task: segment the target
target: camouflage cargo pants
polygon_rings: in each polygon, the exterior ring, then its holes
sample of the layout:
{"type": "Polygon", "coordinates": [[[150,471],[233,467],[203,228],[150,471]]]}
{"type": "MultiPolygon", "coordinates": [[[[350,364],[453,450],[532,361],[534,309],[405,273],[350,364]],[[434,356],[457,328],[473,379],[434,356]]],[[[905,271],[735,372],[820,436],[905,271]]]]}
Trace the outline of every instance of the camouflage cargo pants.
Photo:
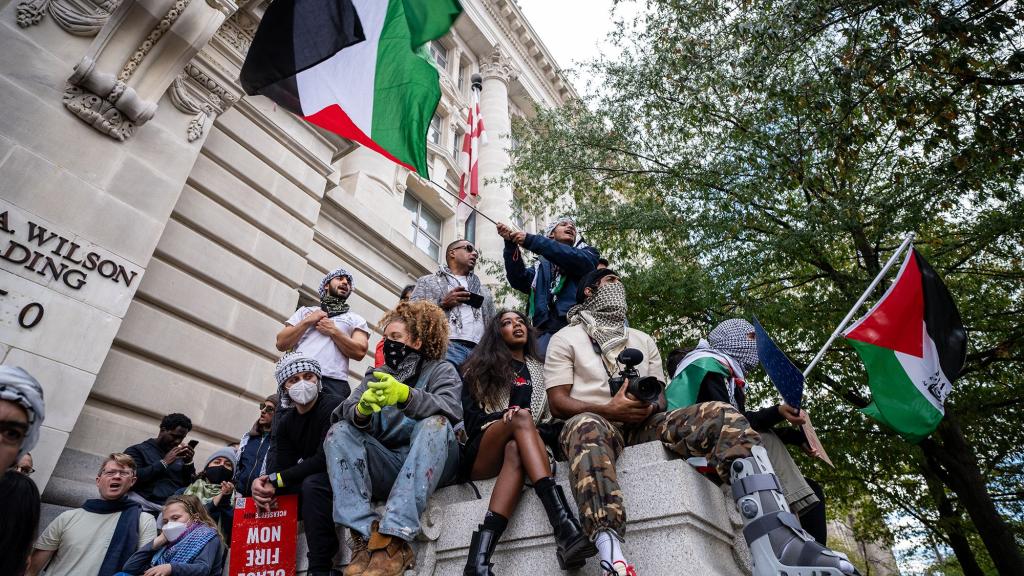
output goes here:
{"type": "Polygon", "coordinates": [[[729,466],[734,459],[749,456],[751,447],[761,443],[758,433],[752,429],[744,416],[727,403],[707,402],[672,411],[654,414],[640,425],[625,427],[592,413],[583,413],[568,419],[559,438],[562,449],[569,461],[572,490],[578,506],[585,533],[592,537],[600,530],[611,529],[621,537],[625,534],[626,517],[622,494],[617,478],[615,463],[624,447],[660,439],[666,448],[683,457],[704,456],[725,481],[729,482],[729,466]]]}

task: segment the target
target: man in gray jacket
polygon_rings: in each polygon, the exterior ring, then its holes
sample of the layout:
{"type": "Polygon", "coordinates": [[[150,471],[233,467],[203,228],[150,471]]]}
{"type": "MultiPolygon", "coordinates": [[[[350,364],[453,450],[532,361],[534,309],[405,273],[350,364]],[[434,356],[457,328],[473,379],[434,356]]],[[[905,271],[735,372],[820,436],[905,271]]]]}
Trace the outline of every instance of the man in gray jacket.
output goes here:
{"type": "Polygon", "coordinates": [[[460,368],[484,333],[485,327],[493,318],[495,310],[492,294],[474,272],[479,253],[468,240],[460,239],[449,244],[445,252],[445,264],[436,272],[418,278],[410,300],[424,300],[440,306],[445,312],[449,325],[449,342],[444,358],[460,368]]]}
{"type": "Polygon", "coordinates": [[[419,519],[432,492],[455,479],[459,453],[452,426],[462,418],[461,381],[453,365],[443,359],[447,342],[448,323],[440,308],[426,301],[401,303],[383,319],[385,366],[369,370],[358,387],[333,414],[334,423],[327,435],[324,446],[334,498],[334,522],[348,527],[352,535],[352,560],[344,574],[372,574],[376,576],[397,576],[412,566],[415,556],[409,544],[420,531],[419,519]],[[385,513],[379,518],[371,502],[386,501],[385,513]]]}

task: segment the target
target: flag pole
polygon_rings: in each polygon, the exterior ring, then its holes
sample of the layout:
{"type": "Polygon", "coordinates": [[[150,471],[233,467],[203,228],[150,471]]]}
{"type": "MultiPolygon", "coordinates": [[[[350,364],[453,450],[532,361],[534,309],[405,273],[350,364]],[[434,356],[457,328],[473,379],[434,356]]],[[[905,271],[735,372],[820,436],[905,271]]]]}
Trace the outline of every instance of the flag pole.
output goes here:
{"type": "Polygon", "coordinates": [[[818,352],[812,360],[803,371],[803,377],[807,377],[842,331],[847,325],[895,262],[899,256],[904,252],[914,239],[915,233],[909,232],[897,250],[893,253],[880,271],[834,331],[824,345],[818,352]]]}

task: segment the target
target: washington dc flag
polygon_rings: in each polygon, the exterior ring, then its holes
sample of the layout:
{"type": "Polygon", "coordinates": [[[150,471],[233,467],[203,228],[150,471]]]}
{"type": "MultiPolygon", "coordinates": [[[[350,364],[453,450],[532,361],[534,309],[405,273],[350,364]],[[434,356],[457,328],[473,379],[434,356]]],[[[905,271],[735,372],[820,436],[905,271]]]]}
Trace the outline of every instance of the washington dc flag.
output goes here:
{"type": "Polygon", "coordinates": [[[438,72],[423,45],[445,34],[462,10],[457,0],[275,0],[264,14],[239,76],[243,87],[249,95],[261,94],[314,124],[367,147],[427,178],[426,133],[441,96],[438,72]]]}
{"type": "Polygon", "coordinates": [[[933,269],[916,250],[910,248],[897,277],[880,301],[862,318],[849,327],[843,334],[865,362],[873,402],[863,409],[864,413],[897,432],[910,442],[917,443],[933,432],[944,415],[944,402],[966,359],[967,336],[955,303],[949,291],[933,269]]]}

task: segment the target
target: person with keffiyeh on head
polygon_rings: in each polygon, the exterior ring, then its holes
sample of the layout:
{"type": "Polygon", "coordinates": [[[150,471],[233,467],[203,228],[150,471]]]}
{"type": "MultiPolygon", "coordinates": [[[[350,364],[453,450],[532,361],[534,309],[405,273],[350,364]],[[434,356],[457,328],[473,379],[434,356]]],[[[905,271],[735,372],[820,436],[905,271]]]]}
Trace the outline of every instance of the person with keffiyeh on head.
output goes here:
{"type": "Polygon", "coordinates": [[[672,410],[706,402],[726,402],[744,415],[754,429],[758,431],[774,465],[790,508],[800,519],[801,525],[823,545],[827,542],[827,533],[824,495],[817,483],[804,477],[784,444],[792,444],[802,447],[806,452],[810,450],[806,437],[799,426],[806,423],[806,413],[782,403],[755,410],[748,410],[745,403],[749,375],[759,364],[753,325],[745,319],[733,318],[719,323],[697,346],[680,357],[669,369],[673,376],[666,390],[668,409],[672,410]],[[787,421],[794,426],[778,426],[787,421]]]}
{"type": "Polygon", "coordinates": [[[741,412],[726,402],[705,402],[667,412],[665,394],[650,404],[628,394],[629,382],[624,382],[614,394],[609,379],[623,371],[619,355],[631,348],[629,356],[640,361],[635,367],[639,377],[651,376],[663,382],[662,360],[652,337],[627,325],[627,303],[625,287],[614,270],[608,268],[593,271],[580,280],[577,304],[567,314],[569,325],[551,337],[544,376],[552,416],[566,420],[558,442],[569,463],[569,480],[580,511],[583,531],[594,540],[604,573],[613,576],[637,576],[636,568],[624,557],[622,545],[627,524],[624,496],[617,479],[615,462],[627,446],[658,440],[669,450],[685,458],[705,458],[723,482],[731,484],[733,498],[746,525],[743,533],[753,557],[755,576],[812,572],[821,576],[857,574],[849,560],[817,543],[799,524],[787,505],[771,462],[760,437],[741,412]]]}
{"type": "Polygon", "coordinates": [[[318,290],[320,301],[319,307],[303,306],[294,312],[276,338],[276,348],[282,352],[291,350],[300,352],[318,361],[322,371],[321,384],[330,394],[344,399],[349,395],[348,372],[349,359],[358,360],[365,356],[368,349],[369,329],[363,317],[351,311],[347,301],[354,290],[354,278],[345,268],[338,268],[328,274],[321,280],[318,290]]]}
{"type": "Polygon", "coordinates": [[[42,388],[38,381],[22,368],[13,366],[0,366],[0,473],[12,467],[23,455],[31,451],[38,440],[40,430],[45,414],[45,409],[42,388]]]}
{"type": "Polygon", "coordinates": [[[580,279],[597,267],[600,256],[597,250],[584,241],[571,217],[565,216],[554,219],[547,227],[543,234],[531,234],[513,229],[502,223],[497,224],[497,232],[505,240],[504,259],[507,280],[514,289],[529,295],[528,314],[538,332],[538,352],[543,360],[551,336],[569,323],[566,314],[578,303],[577,296],[580,279]],[[539,259],[535,265],[527,267],[522,253],[524,249],[537,255],[539,259]]]}

